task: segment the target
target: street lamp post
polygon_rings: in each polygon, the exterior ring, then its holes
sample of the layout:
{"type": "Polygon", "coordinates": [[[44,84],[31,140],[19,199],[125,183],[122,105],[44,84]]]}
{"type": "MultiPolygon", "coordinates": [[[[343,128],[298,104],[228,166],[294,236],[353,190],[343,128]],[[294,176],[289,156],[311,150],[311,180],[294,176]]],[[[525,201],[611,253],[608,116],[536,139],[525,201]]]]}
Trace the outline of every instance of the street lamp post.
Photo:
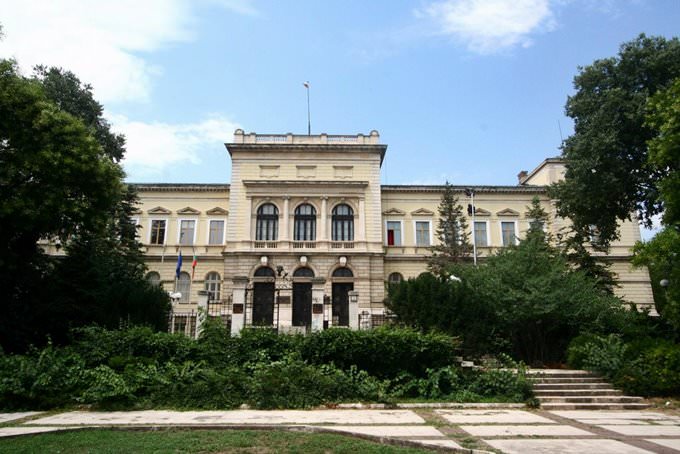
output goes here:
{"type": "Polygon", "coordinates": [[[471,198],[471,208],[470,212],[472,220],[472,230],[471,228],[472,233],[473,253],[473,262],[476,267],[477,263],[477,248],[476,244],[475,223],[475,212],[474,193],[475,195],[474,189],[469,188],[464,191],[466,195],[471,198]]]}

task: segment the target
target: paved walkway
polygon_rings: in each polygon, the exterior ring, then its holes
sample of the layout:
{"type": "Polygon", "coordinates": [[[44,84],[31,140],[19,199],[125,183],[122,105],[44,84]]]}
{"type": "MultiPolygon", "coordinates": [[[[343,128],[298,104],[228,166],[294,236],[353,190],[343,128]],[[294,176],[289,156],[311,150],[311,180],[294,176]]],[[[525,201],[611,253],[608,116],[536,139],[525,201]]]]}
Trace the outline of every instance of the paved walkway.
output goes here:
{"type": "Polygon", "coordinates": [[[283,428],[295,430],[349,433],[359,437],[407,445],[418,445],[452,452],[548,453],[587,453],[610,454],[680,453],[680,416],[651,411],[531,411],[512,409],[463,409],[419,408],[414,410],[396,409],[351,409],[263,411],[246,410],[224,411],[192,411],[70,412],[48,415],[30,412],[0,415],[0,437],[13,436],[50,431],[90,427],[232,427],[283,428]]]}

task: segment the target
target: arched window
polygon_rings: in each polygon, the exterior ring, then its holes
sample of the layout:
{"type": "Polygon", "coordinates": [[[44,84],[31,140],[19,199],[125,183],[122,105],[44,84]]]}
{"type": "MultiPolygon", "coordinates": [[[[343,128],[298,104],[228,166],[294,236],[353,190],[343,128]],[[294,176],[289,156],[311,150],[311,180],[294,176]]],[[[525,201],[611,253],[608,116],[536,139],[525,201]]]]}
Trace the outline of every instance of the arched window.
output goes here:
{"type": "Polygon", "coordinates": [[[316,210],[311,204],[302,204],[295,209],[294,216],[294,241],[314,241],[316,236],[316,210]]]}
{"type": "Polygon", "coordinates": [[[159,273],[155,272],[149,272],[145,277],[145,278],[149,284],[153,287],[160,287],[161,283],[161,281],[159,273]]]}
{"type": "Polygon", "coordinates": [[[392,272],[388,277],[388,284],[393,285],[394,285],[398,284],[404,280],[403,275],[397,272],[392,272]]]}
{"type": "Polygon", "coordinates": [[[293,277],[306,277],[310,278],[314,277],[314,273],[312,269],[306,267],[303,267],[296,269],[293,274],[293,277]]]}
{"type": "Polygon", "coordinates": [[[276,206],[270,203],[268,203],[260,206],[257,211],[256,232],[256,240],[261,241],[274,241],[277,239],[278,231],[278,210],[276,206]]]}
{"type": "Polygon", "coordinates": [[[353,275],[352,271],[348,268],[344,267],[339,267],[341,268],[338,268],[333,272],[332,277],[341,278],[349,278],[353,277],[353,275]]]}
{"type": "Polygon", "coordinates": [[[176,290],[177,292],[181,293],[180,303],[184,304],[188,304],[190,302],[191,280],[190,275],[186,272],[181,272],[177,281],[177,285],[176,290]]]}
{"type": "Polygon", "coordinates": [[[220,275],[216,272],[211,272],[206,275],[205,281],[205,290],[209,292],[211,300],[216,301],[221,299],[221,280],[220,275]]]}
{"type": "Polygon", "coordinates": [[[353,225],[354,217],[352,208],[346,204],[339,204],[332,209],[332,241],[353,241],[354,237],[354,230],[353,225]]]}
{"type": "Polygon", "coordinates": [[[275,275],[274,270],[268,267],[260,267],[255,271],[254,276],[255,277],[275,277],[275,275]]]}

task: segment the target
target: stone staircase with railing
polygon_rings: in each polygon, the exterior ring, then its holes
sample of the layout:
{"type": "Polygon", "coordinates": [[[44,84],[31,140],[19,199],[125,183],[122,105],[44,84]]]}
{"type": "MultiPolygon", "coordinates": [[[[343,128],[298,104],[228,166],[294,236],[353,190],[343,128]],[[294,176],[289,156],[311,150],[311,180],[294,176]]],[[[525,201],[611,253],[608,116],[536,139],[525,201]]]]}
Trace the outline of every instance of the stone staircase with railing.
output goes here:
{"type": "Polygon", "coordinates": [[[577,370],[547,369],[534,369],[527,372],[533,383],[533,389],[542,409],[549,410],[627,410],[648,408],[649,404],[640,397],[629,396],[623,395],[621,391],[615,389],[601,377],[589,371],[577,370]]]}

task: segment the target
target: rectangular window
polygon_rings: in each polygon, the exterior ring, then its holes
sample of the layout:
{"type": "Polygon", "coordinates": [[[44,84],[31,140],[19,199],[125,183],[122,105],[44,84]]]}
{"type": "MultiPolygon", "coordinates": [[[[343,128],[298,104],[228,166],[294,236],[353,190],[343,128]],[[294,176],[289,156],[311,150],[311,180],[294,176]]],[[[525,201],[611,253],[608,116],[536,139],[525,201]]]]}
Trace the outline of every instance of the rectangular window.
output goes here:
{"type": "Polygon", "coordinates": [[[165,243],[166,221],[164,220],[151,220],[150,244],[157,245],[161,245],[165,243]]]}
{"type": "Polygon", "coordinates": [[[488,247],[487,227],[487,223],[483,221],[475,221],[474,229],[475,235],[475,243],[477,247],[488,247]]]}
{"type": "Polygon", "coordinates": [[[387,227],[387,246],[401,246],[402,242],[401,237],[401,221],[387,221],[386,225],[387,227]]]}
{"type": "Polygon", "coordinates": [[[216,245],[223,244],[224,232],[224,220],[211,220],[210,222],[209,235],[209,239],[208,243],[211,245],[216,245]]]}
{"type": "Polygon", "coordinates": [[[425,247],[430,246],[430,221],[415,221],[416,241],[416,246],[423,246],[425,247]]]}
{"type": "Polygon", "coordinates": [[[192,245],[194,241],[195,220],[180,220],[180,234],[179,245],[192,245]]]}
{"type": "Polygon", "coordinates": [[[503,246],[507,246],[511,245],[516,244],[516,238],[515,221],[509,222],[501,222],[502,244],[503,246]]]}

